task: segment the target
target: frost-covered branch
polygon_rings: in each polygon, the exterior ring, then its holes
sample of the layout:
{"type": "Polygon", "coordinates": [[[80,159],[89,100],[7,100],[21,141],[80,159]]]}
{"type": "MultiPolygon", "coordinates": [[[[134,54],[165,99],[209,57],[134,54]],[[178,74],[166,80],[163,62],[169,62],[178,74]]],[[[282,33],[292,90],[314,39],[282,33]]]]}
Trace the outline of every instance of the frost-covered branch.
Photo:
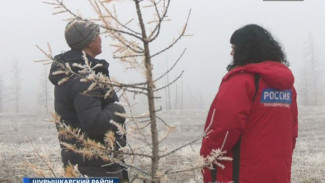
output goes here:
{"type": "Polygon", "coordinates": [[[191,10],[189,13],[185,24],[180,35],[169,44],[169,46],[168,46],[160,51],[159,51],[156,53],[150,56],[152,57],[152,58],[158,55],[159,55],[164,52],[168,50],[174,46],[183,36],[185,36],[186,31],[189,19],[191,12],[191,10]]]}
{"type": "MultiPolygon", "coordinates": [[[[158,6],[157,8],[157,4],[154,0],[153,3],[155,8],[156,14],[157,18],[158,16],[158,20],[157,24],[151,33],[148,37],[149,38],[148,41],[151,42],[155,40],[159,35],[161,27],[162,22],[164,21],[167,15],[167,12],[169,8],[170,2],[170,0],[167,0],[167,5],[165,6],[163,7],[163,11],[162,15],[160,15],[159,10],[158,6]]],[[[165,5],[165,0],[163,0],[164,4],[165,5]]]]}
{"type": "Polygon", "coordinates": [[[171,85],[175,83],[176,81],[177,83],[177,80],[181,78],[184,72],[183,70],[174,80],[166,85],[159,88],[155,89],[156,92],[166,88],[171,85]]]}
{"type": "Polygon", "coordinates": [[[166,76],[170,71],[172,71],[179,61],[180,61],[186,50],[186,48],[185,48],[179,57],[176,61],[172,66],[171,68],[170,68],[164,73],[156,79],[153,81],[157,82],[158,81],[162,78],[166,76]]]}

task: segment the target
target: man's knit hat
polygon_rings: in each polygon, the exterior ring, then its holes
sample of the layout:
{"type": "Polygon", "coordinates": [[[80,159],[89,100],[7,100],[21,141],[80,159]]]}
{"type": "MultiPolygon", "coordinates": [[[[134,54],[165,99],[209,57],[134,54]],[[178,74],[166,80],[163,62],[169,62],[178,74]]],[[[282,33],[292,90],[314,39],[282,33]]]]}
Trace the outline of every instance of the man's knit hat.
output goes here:
{"type": "Polygon", "coordinates": [[[99,25],[87,20],[84,20],[76,18],[77,19],[74,19],[68,23],[65,29],[65,38],[67,43],[72,49],[81,50],[86,47],[98,36],[100,31],[99,29],[99,25]]]}

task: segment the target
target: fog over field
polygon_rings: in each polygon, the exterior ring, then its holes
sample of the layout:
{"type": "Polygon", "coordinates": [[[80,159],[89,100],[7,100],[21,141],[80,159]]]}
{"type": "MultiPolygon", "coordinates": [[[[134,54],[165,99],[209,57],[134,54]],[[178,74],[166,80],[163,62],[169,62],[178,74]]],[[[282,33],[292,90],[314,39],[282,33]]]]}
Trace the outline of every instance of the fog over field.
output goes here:
{"type": "MultiPolygon", "coordinates": [[[[324,82],[325,64],[322,60],[325,56],[325,39],[324,35],[325,29],[325,1],[321,0],[289,1],[237,0],[218,1],[212,0],[197,1],[193,0],[172,0],[167,17],[172,20],[164,23],[158,43],[152,45],[153,53],[172,41],[181,31],[186,20],[189,10],[191,11],[187,32],[190,36],[184,38],[173,48],[166,53],[154,59],[154,75],[158,76],[174,63],[185,48],[187,49],[182,59],[173,71],[168,75],[171,80],[184,70],[183,78],[170,88],[170,99],[174,101],[169,108],[163,104],[164,108],[180,109],[185,108],[207,109],[216,93],[222,77],[226,72],[226,66],[231,62],[229,38],[234,31],[244,25],[253,23],[258,24],[268,29],[281,44],[285,51],[292,70],[296,78],[295,85],[298,91],[298,101],[306,106],[305,98],[314,104],[325,105],[324,92],[324,82]]],[[[14,0],[10,1],[0,0],[1,7],[0,16],[0,47],[2,54],[0,73],[0,83],[2,91],[2,111],[6,113],[13,113],[17,111],[14,98],[19,97],[19,113],[39,113],[44,112],[44,104],[41,99],[44,94],[43,90],[48,67],[32,61],[46,58],[34,45],[38,45],[42,48],[47,49],[47,42],[50,44],[54,55],[69,49],[64,39],[64,29],[67,22],[62,19],[71,17],[67,14],[51,15],[55,11],[52,6],[45,4],[40,0],[27,1],[21,0],[14,0]],[[17,83],[19,92],[14,92],[17,83]],[[14,74],[17,69],[18,76],[14,74]]],[[[111,40],[103,35],[103,53],[96,58],[105,58],[110,64],[110,76],[124,83],[144,81],[143,71],[126,70],[126,65],[121,64],[118,60],[113,59],[112,55],[111,40]]],[[[79,13],[86,18],[94,17],[95,13],[87,1],[68,0],[64,1],[71,10],[79,13]]],[[[128,20],[134,12],[133,4],[124,0],[117,8],[117,12],[120,18],[128,20]]],[[[166,101],[165,93],[161,92],[162,104],[166,101]]],[[[51,84],[47,83],[51,95],[51,84]]],[[[152,14],[146,14],[148,20],[152,14]]],[[[49,102],[54,100],[49,98],[49,102]]],[[[52,108],[52,104],[47,107],[52,108]]]]}

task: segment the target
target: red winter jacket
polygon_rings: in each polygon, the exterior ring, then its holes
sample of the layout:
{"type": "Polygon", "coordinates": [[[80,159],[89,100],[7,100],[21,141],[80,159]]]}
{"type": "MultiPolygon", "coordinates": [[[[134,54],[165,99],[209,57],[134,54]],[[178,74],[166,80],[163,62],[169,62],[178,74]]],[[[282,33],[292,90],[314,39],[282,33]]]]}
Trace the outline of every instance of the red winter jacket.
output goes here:
{"type": "Polygon", "coordinates": [[[211,150],[216,149],[221,147],[224,141],[226,132],[228,136],[222,149],[227,151],[226,156],[233,157],[235,144],[240,143],[237,150],[239,159],[231,161],[224,161],[220,163],[226,166],[224,169],[219,168],[212,170],[205,168],[202,170],[204,182],[211,182],[226,183],[234,180],[233,176],[239,176],[239,183],[289,183],[291,176],[291,169],[292,155],[297,135],[298,127],[296,93],[294,86],[293,88],[294,77],[291,71],[284,64],[273,61],[264,61],[264,62],[237,67],[227,73],[223,79],[218,92],[212,104],[206,120],[205,129],[209,131],[208,135],[203,139],[200,154],[204,157],[210,154],[211,150]],[[255,84],[255,75],[259,75],[258,85],[255,84]],[[237,163],[236,169],[233,174],[233,163],[237,163]],[[254,98],[256,88],[258,88],[255,99],[254,98]]]}

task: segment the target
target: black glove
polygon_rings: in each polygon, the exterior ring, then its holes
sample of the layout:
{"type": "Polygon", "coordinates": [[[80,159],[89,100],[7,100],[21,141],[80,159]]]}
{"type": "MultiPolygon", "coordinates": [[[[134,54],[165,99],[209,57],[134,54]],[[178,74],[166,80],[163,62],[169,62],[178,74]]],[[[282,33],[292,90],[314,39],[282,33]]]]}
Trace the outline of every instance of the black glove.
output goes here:
{"type": "Polygon", "coordinates": [[[125,111],[123,107],[123,106],[120,105],[115,103],[111,103],[107,105],[106,105],[103,110],[108,113],[108,114],[111,118],[111,119],[120,124],[123,125],[125,121],[125,118],[115,115],[115,112],[121,113],[125,113],[125,111]]]}
{"type": "MultiPolygon", "coordinates": [[[[123,126],[124,122],[125,122],[125,118],[118,116],[114,114],[116,112],[121,113],[125,113],[124,107],[120,105],[115,103],[110,103],[104,107],[105,112],[107,112],[109,116],[110,116],[112,120],[118,123],[123,126]]],[[[120,146],[122,146],[122,147],[126,145],[126,136],[121,136],[116,133],[115,134],[115,135],[120,146]]],[[[117,151],[119,148],[119,146],[117,146],[117,151]]],[[[117,128],[113,128],[116,129],[117,131],[117,128]]]]}

